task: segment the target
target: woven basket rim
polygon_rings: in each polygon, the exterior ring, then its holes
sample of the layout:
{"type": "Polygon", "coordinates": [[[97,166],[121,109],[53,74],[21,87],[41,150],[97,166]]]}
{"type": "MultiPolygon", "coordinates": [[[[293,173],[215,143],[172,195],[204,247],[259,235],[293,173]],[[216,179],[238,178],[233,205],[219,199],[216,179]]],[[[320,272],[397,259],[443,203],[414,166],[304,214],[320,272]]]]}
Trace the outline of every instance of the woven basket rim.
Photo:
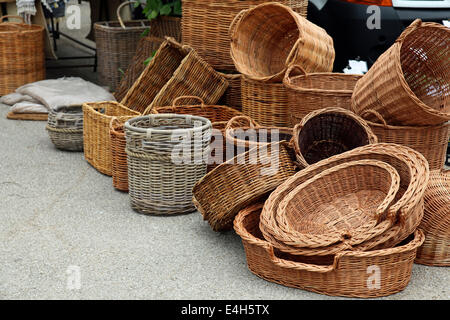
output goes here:
{"type": "Polygon", "coordinates": [[[126,110],[136,115],[137,116],[141,114],[137,112],[116,101],[103,101],[101,102],[94,102],[84,103],[83,105],[83,109],[87,108],[89,111],[103,118],[112,118],[116,116],[112,116],[108,115],[98,112],[100,111],[97,110],[103,108],[102,105],[107,105],[107,106],[111,105],[111,104],[124,110],[126,110]]]}
{"type": "Polygon", "coordinates": [[[353,90],[347,90],[325,89],[307,88],[297,84],[292,83],[303,79],[312,78],[323,76],[332,76],[342,78],[344,79],[349,78],[362,78],[363,75],[351,74],[340,73],[324,72],[319,73],[309,73],[305,75],[301,75],[295,76],[290,78],[290,81],[285,78],[283,79],[283,83],[288,89],[293,90],[298,92],[311,93],[329,94],[336,95],[353,95],[353,90]]]}
{"type": "Polygon", "coordinates": [[[391,130],[410,130],[419,131],[432,129],[448,127],[450,129],[450,121],[445,122],[441,124],[425,126],[398,126],[389,124],[385,124],[376,122],[374,122],[364,119],[369,125],[369,126],[373,126],[385,128],[391,130]]]}
{"type": "Polygon", "coordinates": [[[10,22],[4,22],[0,23],[0,35],[3,34],[18,33],[22,34],[29,33],[37,33],[42,32],[44,31],[44,27],[37,25],[34,24],[30,25],[22,23],[10,22]],[[6,31],[1,30],[2,25],[8,26],[9,25],[14,25],[21,29],[6,31]]]}
{"type": "Polygon", "coordinates": [[[140,19],[142,20],[132,20],[124,21],[124,24],[131,23],[142,23],[145,25],[135,26],[126,26],[126,28],[125,29],[120,26],[120,22],[117,20],[109,21],[105,21],[95,22],[94,24],[94,28],[101,30],[108,31],[108,30],[115,31],[129,31],[130,29],[135,30],[146,28],[150,27],[150,21],[145,19],[140,19]],[[118,26],[112,26],[106,25],[110,23],[118,24],[118,26]]]}
{"type": "Polygon", "coordinates": [[[139,133],[150,133],[148,132],[159,134],[169,134],[189,132],[189,131],[194,132],[198,131],[202,132],[202,131],[206,130],[212,126],[212,124],[210,120],[204,117],[188,115],[184,115],[168,113],[162,114],[156,114],[140,116],[136,117],[125,122],[124,126],[127,130],[132,131],[139,133]],[[200,127],[187,128],[171,129],[166,130],[162,129],[156,129],[148,128],[146,129],[137,127],[132,125],[134,122],[147,119],[152,118],[152,117],[157,119],[162,118],[171,118],[188,119],[202,121],[204,124],[200,127]]]}

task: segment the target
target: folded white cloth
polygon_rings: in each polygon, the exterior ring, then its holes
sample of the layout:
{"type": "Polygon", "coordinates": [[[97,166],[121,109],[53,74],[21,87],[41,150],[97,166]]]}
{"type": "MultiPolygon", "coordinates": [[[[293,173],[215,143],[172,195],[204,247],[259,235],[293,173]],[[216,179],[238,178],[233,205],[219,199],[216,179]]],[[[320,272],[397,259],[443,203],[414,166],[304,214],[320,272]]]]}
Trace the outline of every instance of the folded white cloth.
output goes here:
{"type": "Polygon", "coordinates": [[[64,78],[49,80],[44,80],[22,86],[15,91],[19,93],[30,96],[45,106],[50,110],[60,106],[79,106],[87,102],[116,101],[113,95],[108,91],[106,89],[77,77],[64,77],[64,78]]]}
{"type": "Polygon", "coordinates": [[[23,95],[19,93],[16,92],[0,97],[0,103],[11,106],[15,105],[15,104],[20,102],[25,101],[36,103],[40,103],[37,100],[27,95],[23,95]]]}
{"type": "Polygon", "coordinates": [[[10,111],[17,114],[30,113],[41,113],[45,114],[48,113],[48,109],[44,106],[42,104],[23,101],[25,102],[20,102],[11,107],[10,111]]]}

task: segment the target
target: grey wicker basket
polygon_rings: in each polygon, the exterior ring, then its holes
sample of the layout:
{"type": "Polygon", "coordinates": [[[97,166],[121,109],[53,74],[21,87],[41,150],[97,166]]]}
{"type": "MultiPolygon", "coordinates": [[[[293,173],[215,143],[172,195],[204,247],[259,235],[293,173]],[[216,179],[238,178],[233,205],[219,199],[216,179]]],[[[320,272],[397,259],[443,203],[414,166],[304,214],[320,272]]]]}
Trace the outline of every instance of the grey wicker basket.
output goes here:
{"type": "Polygon", "coordinates": [[[192,201],[192,189],[195,183],[206,174],[212,128],[211,121],[203,117],[189,115],[167,114],[159,114],[155,115],[143,116],[131,119],[125,123],[127,163],[128,167],[129,192],[132,208],[139,212],[149,214],[181,214],[195,211],[195,207],[192,201]]]}
{"type": "Polygon", "coordinates": [[[56,148],[68,151],[83,151],[83,114],[81,106],[63,106],[50,110],[48,117],[48,122],[46,128],[50,138],[56,148]]]}

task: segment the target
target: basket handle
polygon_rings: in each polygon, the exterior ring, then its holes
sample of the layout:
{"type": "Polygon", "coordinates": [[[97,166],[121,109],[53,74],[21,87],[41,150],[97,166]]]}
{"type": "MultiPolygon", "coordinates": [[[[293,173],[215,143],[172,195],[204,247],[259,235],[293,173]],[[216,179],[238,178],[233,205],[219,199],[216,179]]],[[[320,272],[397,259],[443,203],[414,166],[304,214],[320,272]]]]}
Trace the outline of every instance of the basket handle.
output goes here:
{"type": "Polygon", "coordinates": [[[0,23],[3,23],[4,19],[9,18],[13,18],[20,19],[22,22],[23,23],[25,24],[25,21],[23,17],[16,15],[7,15],[0,17],[0,23]]]}
{"type": "Polygon", "coordinates": [[[291,65],[287,70],[284,77],[284,81],[289,84],[291,84],[291,75],[294,70],[296,70],[300,71],[301,75],[307,75],[306,71],[303,68],[303,67],[297,64],[293,64],[295,65],[291,65]]]}
{"type": "Polygon", "coordinates": [[[123,29],[126,29],[126,27],[121,16],[121,12],[122,8],[126,6],[127,5],[134,3],[136,3],[139,1],[128,1],[124,2],[118,6],[116,14],[117,14],[117,17],[120,24],[123,29]]]}
{"type": "Polygon", "coordinates": [[[236,26],[241,20],[244,14],[248,12],[249,9],[245,9],[241,11],[233,18],[233,19],[229,27],[229,35],[232,41],[234,40],[233,35],[235,34],[235,30],[236,26]]]}
{"type": "Polygon", "coordinates": [[[407,36],[413,31],[422,26],[422,20],[420,19],[416,19],[405,29],[397,39],[395,42],[397,43],[402,42],[403,42],[406,37],[407,36]]]}
{"type": "Polygon", "coordinates": [[[336,269],[340,257],[343,253],[338,253],[335,257],[332,265],[318,265],[296,262],[287,260],[280,258],[275,255],[274,250],[272,246],[268,246],[266,249],[273,263],[278,266],[285,269],[292,269],[296,270],[313,272],[320,273],[327,273],[331,272],[336,269]]]}
{"type": "Polygon", "coordinates": [[[372,109],[366,109],[368,110],[364,110],[361,114],[362,117],[364,117],[364,115],[372,114],[373,115],[386,127],[388,127],[388,125],[384,118],[383,117],[380,113],[372,109]]]}
{"type": "Polygon", "coordinates": [[[177,107],[177,102],[182,99],[194,99],[199,101],[202,109],[205,107],[205,104],[203,99],[197,96],[180,96],[173,100],[172,107],[173,108],[177,107]]]}
{"type": "Polygon", "coordinates": [[[243,120],[248,121],[250,128],[254,128],[259,126],[258,125],[254,120],[247,116],[236,116],[229,120],[225,128],[225,130],[233,129],[233,124],[239,120],[243,120]]]}
{"type": "Polygon", "coordinates": [[[295,43],[290,52],[286,60],[286,65],[288,65],[288,66],[294,63],[294,58],[298,51],[300,45],[303,41],[302,37],[301,39],[300,37],[295,43]]]}

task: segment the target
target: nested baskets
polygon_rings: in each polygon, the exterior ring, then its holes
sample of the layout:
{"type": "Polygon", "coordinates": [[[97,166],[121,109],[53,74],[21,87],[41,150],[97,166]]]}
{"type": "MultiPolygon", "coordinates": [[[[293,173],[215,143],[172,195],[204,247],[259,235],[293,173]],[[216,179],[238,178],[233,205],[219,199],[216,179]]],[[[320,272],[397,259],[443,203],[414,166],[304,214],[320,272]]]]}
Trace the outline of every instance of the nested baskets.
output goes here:
{"type": "MultiPolygon", "coordinates": [[[[269,2],[271,0],[249,0],[245,1],[237,0],[224,0],[220,1],[212,0],[182,0],[183,9],[182,24],[182,30],[183,42],[191,46],[209,63],[216,69],[225,70],[234,70],[235,68],[230,56],[230,50],[229,27],[235,16],[242,10],[250,8],[263,3],[269,2]]],[[[278,2],[291,7],[295,11],[306,18],[308,0],[279,0],[278,2]]]]}
{"type": "Polygon", "coordinates": [[[286,87],[281,83],[270,83],[263,81],[251,79],[243,75],[241,79],[242,108],[242,112],[263,126],[284,127],[290,127],[291,122],[289,118],[289,107],[286,87]]]}
{"type": "Polygon", "coordinates": [[[286,73],[283,82],[287,89],[288,102],[289,106],[290,124],[292,127],[301,122],[304,117],[311,112],[320,109],[328,107],[339,107],[352,111],[351,102],[352,93],[357,81],[363,76],[357,75],[338,73],[316,73],[306,74],[300,66],[290,66],[286,73]],[[300,70],[300,75],[295,76],[291,76],[295,70],[300,70]]]}
{"type": "Polygon", "coordinates": [[[233,108],[239,111],[242,111],[242,106],[241,83],[241,79],[242,75],[238,73],[231,74],[229,73],[224,73],[220,73],[228,82],[229,86],[220,100],[219,103],[233,108]]]}
{"type": "Polygon", "coordinates": [[[4,16],[0,18],[0,96],[14,92],[17,88],[25,84],[34,82],[45,79],[44,29],[42,26],[24,24],[22,17],[10,16],[4,16]],[[7,18],[16,18],[22,20],[22,23],[3,22],[7,18]]]}
{"type": "Polygon", "coordinates": [[[196,210],[192,201],[192,188],[196,182],[202,178],[206,173],[211,135],[211,122],[203,117],[188,115],[166,114],[157,114],[134,118],[125,123],[127,161],[128,165],[129,192],[132,208],[142,213],[151,214],[175,214],[188,213],[196,210]]]}
{"type": "Polygon", "coordinates": [[[332,72],[335,55],[333,43],[333,39],[327,34],[325,30],[310,22],[288,7],[278,3],[266,3],[244,11],[238,14],[230,27],[231,43],[231,56],[238,71],[254,79],[281,83],[287,67],[293,64],[299,64],[307,73],[320,72],[332,72]]]}
{"type": "MultiPolygon", "coordinates": [[[[192,48],[180,44],[171,38],[167,38],[156,53],[150,62],[130,89],[121,103],[132,109],[144,114],[149,114],[154,107],[171,105],[173,100],[179,96],[188,95],[198,96],[203,99],[206,104],[215,104],[222,96],[228,86],[227,80],[217,72],[201,58],[198,55],[192,48]]],[[[186,102],[193,103],[197,101],[194,100],[186,102]]]]}
{"type": "Polygon", "coordinates": [[[85,159],[101,173],[111,176],[112,172],[111,143],[109,130],[111,121],[113,117],[119,117],[124,116],[135,117],[140,114],[116,102],[100,102],[98,103],[87,103],[83,104],[84,123],[83,126],[84,150],[85,159]]]}
{"type": "Polygon", "coordinates": [[[145,37],[139,40],[139,42],[136,53],[133,58],[128,68],[122,78],[118,86],[114,95],[117,101],[121,101],[125,96],[129,90],[145,68],[146,64],[145,65],[146,60],[151,58],[156,52],[165,39],[150,36],[149,37],[145,37]]]}
{"type": "Polygon", "coordinates": [[[450,170],[443,171],[441,170],[436,170],[431,173],[428,187],[425,193],[425,211],[423,220],[419,227],[425,234],[426,238],[423,246],[419,248],[417,255],[416,262],[422,264],[434,266],[450,266],[450,170]]]}
{"type": "Polygon", "coordinates": [[[46,129],[52,142],[58,149],[70,151],[83,151],[83,112],[81,106],[62,106],[51,110],[48,115],[48,121],[46,129]]]}
{"type": "Polygon", "coordinates": [[[300,165],[307,166],[329,157],[364,145],[376,143],[377,138],[364,120],[350,111],[342,108],[330,107],[311,112],[298,124],[294,127],[294,143],[297,159],[300,165]]]}
{"type": "Polygon", "coordinates": [[[237,116],[243,116],[242,113],[232,108],[226,106],[212,105],[205,105],[204,101],[201,98],[193,96],[181,96],[173,101],[172,106],[158,107],[152,110],[152,113],[163,113],[186,114],[194,115],[204,117],[208,119],[212,122],[213,133],[211,134],[214,138],[211,144],[211,153],[208,162],[208,171],[217,165],[223,163],[226,159],[226,153],[225,124],[233,118],[237,116]],[[178,105],[179,100],[193,100],[197,100],[197,103],[193,105],[178,105]]]}
{"type": "Polygon", "coordinates": [[[213,230],[220,231],[232,228],[233,219],[241,209],[271,192],[286,179],[294,174],[296,169],[293,160],[292,151],[287,142],[283,141],[255,147],[245,153],[239,155],[218,166],[196,183],[193,189],[193,200],[197,209],[209,223],[213,230]]]}
{"type": "MultiPolygon", "coordinates": [[[[426,126],[440,124],[450,120],[450,61],[450,50],[448,50],[450,35],[450,29],[437,23],[423,23],[418,18],[402,33],[395,43],[385,53],[381,55],[375,63],[356,85],[352,99],[352,106],[358,115],[367,110],[373,110],[381,114],[388,123],[394,125],[426,126]]],[[[376,117],[371,114],[367,120],[376,121],[376,117]]]]}
{"type": "MultiPolygon", "coordinates": [[[[372,249],[382,249],[394,246],[411,234],[418,226],[423,216],[423,198],[429,177],[429,170],[427,161],[420,153],[407,147],[394,144],[378,143],[380,144],[367,145],[329,158],[307,167],[286,180],[274,191],[270,195],[265,203],[261,217],[260,228],[266,240],[279,249],[290,254],[310,256],[323,256],[337,253],[347,249],[365,251],[372,249]],[[381,234],[378,233],[378,227],[374,229],[373,237],[357,245],[352,245],[352,239],[346,239],[342,242],[324,247],[309,248],[292,245],[284,242],[285,237],[281,237],[279,221],[278,217],[280,204],[295,188],[307,182],[328,169],[354,161],[368,160],[367,159],[385,162],[395,168],[400,177],[400,186],[395,198],[395,202],[388,209],[387,216],[395,220],[395,225],[381,234]]],[[[336,181],[333,185],[340,182],[336,181]]]]}
{"type": "Polygon", "coordinates": [[[234,228],[237,234],[241,237],[246,254],[248,267],[256,275],[268,281],[277,283],[282,285],[334,296],[341,296],[367,298],[385,296],[402,291],[410,281],[413,262],[416,256],[417,248],[421,246],[424,241],[424,234],[419,230],[409,237],[404,243],[392,248],[364,252],[360,251],[344,251],[333,256],[319,257],[312,257],[294,256],[283,253],[273,248],[271,244],[263,238],[259,228],[259,221],[262,204],[256,204],[244,209],[239,213],[234,222],[234,228]]]}
{"type": "Polygon", "coordinates": [[[396,126],[388,125],[378,113],[374,112],[366,112],[367,115],[375,113],[381,124],[367,121],[367,123],[377,137],[379,142],[394,143],[407,146],[412,148],[424,155],[428,162],[431,170],[438,170],[442,168],[445,161],[447,147],[450,131],[450,122],[442,124],[430,126],[396,126]]]}
{"type": "Polygon", "coordinates": [[[280,201],[277,218],[279,227],[278,239],[291,246],[306,247],[324,247],[341,242],[345,242],[351,245],[356,245],[381,234],[393,225],[394,217],[387,217],[387,212],[395,198],[400,186],[400,178],[398,172],[390,165],[381,161],[373,160],[361,160],[346,163],[327,169],[295,188],[285,197],[280,201]]]}

